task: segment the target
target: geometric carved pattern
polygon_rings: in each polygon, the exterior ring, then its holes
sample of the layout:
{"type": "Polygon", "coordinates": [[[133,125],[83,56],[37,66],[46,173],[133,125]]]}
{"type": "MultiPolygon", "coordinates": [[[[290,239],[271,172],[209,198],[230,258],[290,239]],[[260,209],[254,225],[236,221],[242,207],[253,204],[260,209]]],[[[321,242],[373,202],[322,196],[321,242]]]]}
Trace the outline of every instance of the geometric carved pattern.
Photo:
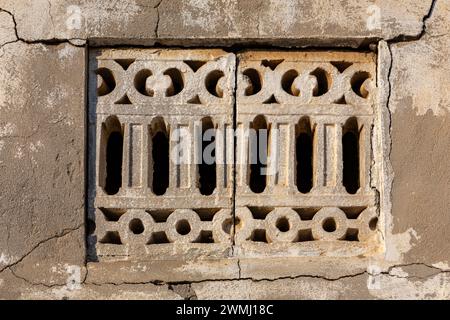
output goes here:
{"type": "Polygon", "coordinates": [[[377,221],[376,192],[371,186],[370,175],[372,162],[371,145],[371,134],[373,122],[375,94],[375,63],[373,54],[317,52],[247,52],[238,56],[237,113],[237,136],[236,215],[242,223],[236,226],[236,244],[248,248],[251,242],[266,243],[291,243],[289,247],[297,246],[301,249],[304,241],[325,240],[329,241],[346,240],[366,241],[376,234],[374,225],[377,221]],[[264,188],[256,193],[251,189],[251,168],[249,164],[249,136],[244,134],[262,116],[269,130],[267,166],[274,172],[266,176],[264,188]],[[343,138],[349,131],[353,131],[356,137],[358,165],[356,169],[357,188],[349,193],[344,186],[346,172],[344,167],[343,138]],[[305,131],[310,143],[311,178],[307,190],[299,189],[304,168],[298,165],[298,139],[305,131]],[[344,214],[349,209],[357,214],[344,214]]]}
{"type": "Polygon", "coordinates": [[[105,260],[130,259],[183,259],[197,256],[226,257],[232,254],[244,257],[256,254],[277,255],[327,254],[330,250],[348,250],[361,254],[377,237],[377,193],[372,185],[371,170],[373,163],[371,138],[376,98],[374,54],[339,52],[274,52],[250,51],[236,55],[218,50],[172,50],[162,49],[122,50],[105,49],[92,51],[90,57],[89,137],[91,146],[89,184],[89,219],[95,222],[95,230],[89,237],[92,259],[105,260]],[[200,165],[204,147],[200,138],[205,127],[214,130],[215,160],[209,167],[200,165]],[[264,164],[260,160],[260,140],[253,144],[251,131],[267,133],[264,164]],[[188,147],[182,152],[173,152],[182,141],[188,147]]]}

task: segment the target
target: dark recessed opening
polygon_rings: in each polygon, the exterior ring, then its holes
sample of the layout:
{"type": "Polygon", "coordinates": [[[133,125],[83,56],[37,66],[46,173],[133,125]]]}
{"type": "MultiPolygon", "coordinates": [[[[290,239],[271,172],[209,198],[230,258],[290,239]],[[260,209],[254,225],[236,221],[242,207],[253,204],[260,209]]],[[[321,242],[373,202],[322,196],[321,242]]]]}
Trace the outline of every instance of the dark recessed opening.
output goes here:
{"type": "Polygon", "coordinates": [[[262,60],[261,63],[262,66],[268,67],[272,70],[274,70],[278,65],[284,61],[284,59],[278,59],[274,60],[262,60]]]}
{"type": "Polygon", "coordinates": [[[134,219],[132,219],[129,224],[129,228],[132,232],[134,234],[140,234],[144,232],[144,226],[141,220],[136,218],[134,219]]]}
{"type": "Polygon", "coordinates": [[[337,104],[341,104],[343,105],[347,104],[345,97],[345,95],[341,95],[343,96],[333,102],[337,104]]]}
{"type": "Polygon", "coordinates": [[[358,237],[359,230],[357,229],[355,229],[349,228],[346,233],[344,240],[349,241],[357,241],[359,240],[358,237]]]}
{"type": "Polygon", "coordinates": [[[218,208],[200,208],[198,209],[193,209],[198,215],[200,217],[201,221],[212,221],[216,213],[222,209],[218,208]]]}
{"type": "Polygon", "coordinates": [[[313,96],[320,96],[324,94],[328,91],[331,86],[331,78],[326,71],[320,68],[318,68],[313,71],[310,74],[316,77],[317,81],[317,87],[314,88],[313,92],[313,96]]]}
{"type": "Polygon", "coordinates": [[[98,68],[100,69],[96,70],[96,74],[100,76],[102,80],[102,84],[101,82],[99,86],[98,84],[97,95],[99,96],[103,96],[108,94],[113,91],[116,85],[116,84],[112,71],[106,68],[98,68]]]}
{"type": "Polygon", "coordinates": [[[145,69],[141,69],[143,70],[138,71],[134,79],[134,85],[137,91],[143,95],[147,96],[151,96],[155,95],[153,90],[149,88],[147,90],[146,85],[146,81],[152,74],[151,70],[145,69]]]}
{"type": "Polygon", "coordinates": [[[272,94],[268,99],[263,102],[263,104],[279,104],[279,103],[276,99],[274,95],[272,94]]]}
{"type": "Polygon", "coordinates": [[[159,232],[154,232],[151,236],[147,244],[157,244],[170,243],[164,231],[157,231],[159,232]]]}
{"type": "Polygon", "coordinates": [[[249,137],[250,159],[250,181],[249,185],[251,190],[255,193],[262,193],[266,187],[266,169],[268,154],[268,138],[269,132],[267,123],[263,115],[257,115],[251,125],[251,133],[249,137]]]}
{"type": "Polygon", "coordinates": [[[344,126],[343,134],[342,138],[343,156],[343,183],[348,193],[352,194],[356,193],[360,186],[359,167],[359,135],[358,126],[356,118],[352,117],[353,118],[348,119],[344,126]]]}
{"type": "Polygon", "coordinates": [[[115,104],[132,104],[132,103],[129,98],[127,94],[125,93],[120,99],[115,102],[115,104]]]}
{"type": "Polygon", "coordinates": [[[169,140],[168,136],[163,119],[161,118],[156,118],[152,123],[152,131],[153,135],[152,140],[152,149],[153,169],[152,186],[152,190],[155,195],[163,195],[166,191],[168,187],[169,183],[169,140]]]}
{"type": "MultiPolygon", "coordinates": [[[[222,229],[225,233],[230,234],[232,229],[233,221],[232,219],[225,219],[222,224],[222,229]]],[[[236,220],[238,220],[237,218],[236,220]]],[[[236,221],[235,222],[236,224],[236,221]]]]}
{"type": "Polygon", "coordinates": [[[370,78],[370,74],[367,72],[363,71],[359,71],[354,74],[351,79],[351,86],[353,91],[359,96],[363,98],[367,98],[369,93],[362,86],[365,81],[369,78],[370,78]]]}
{"type": "Polygon", "coordinates": [[[181,235],[187,235],[191,231],[191,227],[188,221],[189,220],[184,219],[177,221],[175,228],[176,226],[176,231],[181,235]]]}
{"type": "Polygon", "coordinates": [[[206,61],[194,60],[184,60],[183,62],[185,63],[195,72],[201,67],[206,64],[206,61]]]}
{"type": "Polygon", "coordinates": [[[272,207],[248,207],[248,208],[252,214],[253,218],[258,220],[262,220],[266,218],[266,217],[270,212],[274,210],[274,208],[272,207]]]}
{"type": "Polygon", "coordinates": [[[290,226],[289,221],[286,217],[280,217],[276,222],[276,227],[282,232],[286,232],[290,230],[290,226]]]}
{"type": "Polygon", "coordinates": [[[250,68],[243,71],[243,75],[247,78],[249,82],[249,86],[245,89],[245,96],[250,96],[255,94],[259,92],[262,88],[260,75],[258,71],[256,69],[250,68]]]}
{"type": "Polygon", "coordinates": [[[311,229],[306,229],[304,230],[300,230],[299,232],[299,236],[298,241],[301,242],[310,241],[314,241],[314,238],[313,238],[311,229]]]}
{"type": "Polygon", "coordinates": [[[198,163],[199,190],[202,195],[211,195],[214,191],[216,187],[216,170],[215,147],[215,133],[214,126],[210,117],[204,117],[202,121],[201,147],[201,157],[199,165],[198,163]]]}
{"type": "Polygon", "coordinates": [[[195,96],[188,100],[187,103],[190,104],[202,104],[202,103],[199,96],[197,95],[195,95],[195,96]]]}
{"type": "Polygon", "coordinates": [[[298,191],[303,193],[307,193],[311,190],[313,183],[313,138],[309,118],[305,117],[300,120],[300,121],[297,127],[296,150],[296,157],[297,161],[296,176],[297,187],[298,191]]]}
{"type": "Polygon", "coordinates": [[[99,208],[103,215],[107,222],[108,221],[118,221],[120,218],[126,211],[125,209],[117,208],[99,208]]]}
{"type": "Polygon", "coordinates": [[[207,75],[205,79],[205,85],[208,92],[217,97],[222,98],[223,96],[223,92],[221,88],[218,85],[220,78],[224,77],[224,73],[222,71],[218,70],[214,70],[207,75]]]}
{"type": "Polygon", "coordinates": [[[369,222],[369,227],[372,231],[376,230],[378,221],[378,219],[379,218],[376,217],[372,218],[369,222]]]}
{"type": "Polygon", "coordinates": [[[123,143],[123,137],[121,132],[113,131],[109,136],[106,148],[106,177],[104,191],[109,195],[113,195],[117,193],[121,187],[122,183],[122,165],[123,143]]]}
{"type": "Polygon", "coordinates": [[[108,244],[115,244],[119,245],[122,244],[119,233],[116,231],[108,231],[103,238],[99,240],[99,243],[108,244]]]}
{"type": "Polygon", "coordinates": [[[184,86],[183,76],[181,72],[176,68],[170,68],[162,74],[167,75],[171,78],[172,82],[172,86],[169,87],[166,91],[166,96],[173,96],[179,93],[183,90],[184,86]]]}
{"type": "Polygon", "coordinates": [[[173,210],[169,209],[160,209],[156,210],[147,210],[146,212],[150,214],[155,221],[156,222],[166,222],[168,217],[172,212],[173,214],[173,210]]]}
{"type": "Polygon", "coordinates": [[[346,69],[352,65],[353,63],[345,61],[331,61],[330,63],[337,68],[340,73],[341,73],[346,69]]]}
{"type": "Polygon", "coordinates": [[[201,230],[199,239],[196,241],[194,242],[205,243],[214,243],[214,240],[212,231],[202,231],[201,230]]]}
{"type": "Polygon", "coordinates": [[[360,206],[362,207],[356,206],[352,207],[340,207],[340,208],[345,214],[348,219],[357,219],[362,212],[363,211],[368,207],[364,206],[360,206]]]}
{"type": "Polygon", "coordinates": [[[282,77],[281,82],[282,87],[284,91],[294,96],[298,96],[300,93],[298,89],[293,86],[294,81],[298,76],[299,75],[297,71],[292,69],[292,70],[287,71],[282,77]]]}
{"type": "Polygon", "coordinates": [[[252,241],[258,242],[262,242],[267,243],[266,232],[264,229],[258,229],[253,231],[251,236],[250,239],[252,241]]]}
{"type": "Polygon", "coordinates": [[[136,60],[134,59],[115,59],[116,62],[121,65],[121,67],[125,70],[127,70],[130,65],[136,60]]]}
{"type": "Polygon", "coordinates": [[[332,232],[336,231],[336,222],[334,218],[330,217],[331,218],[326,218],[323,222],[322,226],[325,231],[328,232],[332,232]]]}
{"type": "Polygon", "coordinates": [[[312,207],[310,208],[293,208],[299,215],[301,218],[301,220],[312,220],[312,219],[316,213],[321,209],[316,207],[312,207]]]}

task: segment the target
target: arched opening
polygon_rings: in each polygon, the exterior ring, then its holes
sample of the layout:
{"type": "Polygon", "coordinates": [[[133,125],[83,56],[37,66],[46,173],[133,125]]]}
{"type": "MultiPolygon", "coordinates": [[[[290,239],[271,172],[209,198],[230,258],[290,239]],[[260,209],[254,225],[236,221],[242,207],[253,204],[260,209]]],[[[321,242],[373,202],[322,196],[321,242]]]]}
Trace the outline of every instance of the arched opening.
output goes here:
{"type": "Polygon", "coordinates": [[[298,191],[302,193],[307,193],[311,190],[313,183],[313,138],[310,121],[308,117],[303,117],[299,122],[296,128],[296,158],[297,162],[296,171],[296,182],[298,191]]]}
{"type": "Polygon", "coordinates": [[[216,187],[216,168],[215,145],[215,132],[213,123],[211,117],[206,117],[201,120],[202,127],[201,142],[201,157],[200,162],[198,165],[198,174],[199,190],[202,195],[211,195],[214,191],[216,187]]]}
{"type": "Polygon", "coordinates": [[[261,193],[265,190],[267,182],[266,168],[268,156],[268,136],[269,134],[268,125],[264,116],[258,114],[254,119],[250,126],[249,144],[250,152],[249,151],[250,169],[250,178],[249,185],[251,190],[255,193],[261,193]]]}
{"type": "Polygon", "coordinates": [[[163,195],[166,191],[168,187],[169,183],[169,136],[163,118],[159,117],[154,118],[151,124],[151,130],[152,148],[151,153],[153,162],[152,179],[152,190],[155,195],[163,195]]]}
{"type": "Polygon", "coordinates": [[[357,119],[353,117],[347,120],[343,128],[342,142],[343,154],[343,184],[346,189],[348,193],[352,194],[356,193],[360,186],[359,165],[359,133],[357,119]]]}
{"type": "Polygon", "coordinates": [[[102,125],[102,148],[104,148],[104,152],[100,164],[104,174],[103,185],[104,191],[109,195],[117,194],[122,185],[122,170],[123,148],[123,132],[122,127],[117,117],[110,115],[102,125]]]}

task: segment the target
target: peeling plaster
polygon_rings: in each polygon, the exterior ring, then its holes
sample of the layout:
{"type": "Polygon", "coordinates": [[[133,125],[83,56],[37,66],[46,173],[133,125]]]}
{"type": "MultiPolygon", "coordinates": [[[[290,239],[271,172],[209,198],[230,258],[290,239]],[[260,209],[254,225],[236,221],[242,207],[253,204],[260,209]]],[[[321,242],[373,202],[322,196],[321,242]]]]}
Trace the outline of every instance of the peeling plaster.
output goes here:
{"type": "Polygon", "coordinates": [[[415,244],[412,242],[415,240],[419,240],[421,236],[418,236],[416,232],[413,228],[409,228],[408,230],[403,233],[393,234],[389,237],[389,241],[386,246],[386,252],[385,257],[386,261],[398,262],[403,260],[403,255],[413,248],[415,244]]]}
{"type": "Polygon", "coordinates": [[[369,289],[370,294],[375,297],[381,299],[450,299],[450,276],[446,273],[440,273],[424,281],[418,280],[411,280],[405,277],[401,277],[385,275],[381,275],[377,276],[376,280],[379,284],[377,289],[369,289]]]}
{"type": "Polygon", "coordinates": [[[0,264],[7,265],[9,265],[15,258],[8,255],[4,253],[1,253],[0,256],[0,264]]]}
{"type": "Polygon", "coordinates": [[[75,47],[71,46],[66,46],[59,50],[58,53],[58,57],[61,59],[71,59],[74,55],[78,53],[78,51],[75,47]]]}

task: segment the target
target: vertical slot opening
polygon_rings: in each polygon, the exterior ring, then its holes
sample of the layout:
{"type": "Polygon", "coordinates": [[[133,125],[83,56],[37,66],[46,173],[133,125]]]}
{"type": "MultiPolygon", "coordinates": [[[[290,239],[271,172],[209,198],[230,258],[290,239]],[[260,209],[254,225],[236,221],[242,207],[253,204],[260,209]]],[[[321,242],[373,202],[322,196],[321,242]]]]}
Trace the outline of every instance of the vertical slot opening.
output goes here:
{"type": "Polygon", "coordinates": [[[102,141],[106,141],[106,146],[103,158],[101,162],[104,169],[104,177],[103,190],[109,195],[117,194],[122,185],[122,168],[123,146],[123,131],[120,123],[117,117],[113,116],[109,116],[102,126],[102,136],[105,137],[102,141]]]}
{"type": "Polygon", "coordinates": [[[198,174],[199,190],[202,195],[211,195],[214,191],[216,187],[216,168],[215,145],[215,132],[213,123],[211,117],[206,117],[201,120],[202,127],[201,142],[201,157],[200,162],[198,165],[198,174]]]}
{"type": "Polygon", "coordinates": [[[168,187],[169,183],[169,137],[163,118],[159,117],[153,119],[151,124],[152,148],[151,152],[153,161],[152,182],[152,190],[155,195],[163,195],[166,191],[168,187]]]}
{"type": "Polygon", "coordinates": [[[296,177],[297,189],[302,193],[308,193],[312,189],[313,181],[313,138],[310,121],[308,117],[302,117],[296,127],[296,158],[297,162],[296,171],[296,177]]]}
{"type": "Polygon", "coordinates": [[[344,126],[343,131],[342,139],[343,155],[343,184],[347,192],[351,194],[355,194],[360,187],[359,166],[359,133],[357,119],[353,117],[347,120],[344,126]]]}
{"type": "Polygon", "coordinates": [[[266,179],[266,167],[268,155],[268,136],[269,134],[268,125],[264,116],[258,114],[254,119],[250,126],[251,131],[249,136],[250,160],[250,180],[249,185],[251,190],[255,193],[261,193],[265,190],[267,182],[266,179]]]}

